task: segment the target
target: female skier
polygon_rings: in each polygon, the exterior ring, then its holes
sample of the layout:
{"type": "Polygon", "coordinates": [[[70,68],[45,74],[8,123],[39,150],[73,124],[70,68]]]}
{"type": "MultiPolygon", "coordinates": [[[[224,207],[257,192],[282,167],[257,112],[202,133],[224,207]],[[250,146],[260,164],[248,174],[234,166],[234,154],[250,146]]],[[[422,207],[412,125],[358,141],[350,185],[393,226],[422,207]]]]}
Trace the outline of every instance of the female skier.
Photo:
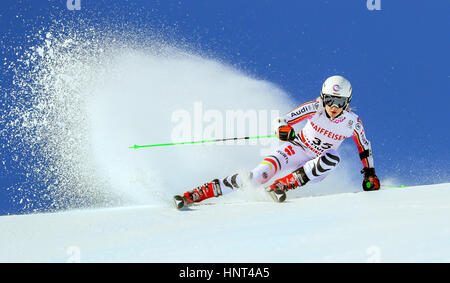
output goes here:
{"type": "Polygon", "coordinates": [[[315,183],[321,181],[336,168],[340,161],[340,157],[337,150],[345,138],[352,137],[356,144],[363,167],[362,173],[364,174],[363,189],[367,191],[380,189],[380,182],[375,172],[371,146],[370,142],[366,139],[364,129],[361,120],[348,107],[352,97],[352,88],[350,82],[342,76],[333,76],[326,79],[323,84],[320,97],[315,101],[311,101],[303,104],[285,115],[277,119],[278,124],[277,135],[284,143],[264,160],[245,177],[237,174],[220,179],[215,179],[208,183],[186,192],[181,196],[174,196],[175,205],[178,208],[213,197],[219,197],[245,185],[256,186],[267,183],[278,171],[290,171],[291,173],[277,180],[266,188],[275,200],[281,202],[285,200],[286,196],[285,192],[305,185],[309,183],[315,183]],[[307,123],[298,135],[294,132],[293,125],[307,119],[307,123]]]}

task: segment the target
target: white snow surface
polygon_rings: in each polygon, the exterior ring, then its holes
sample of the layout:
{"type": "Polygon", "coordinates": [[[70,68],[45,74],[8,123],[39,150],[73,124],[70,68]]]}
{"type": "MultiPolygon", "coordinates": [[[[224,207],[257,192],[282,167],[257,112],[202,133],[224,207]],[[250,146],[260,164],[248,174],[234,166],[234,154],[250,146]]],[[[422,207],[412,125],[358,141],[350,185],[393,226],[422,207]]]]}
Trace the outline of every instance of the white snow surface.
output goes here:
{"type": "Polygon", "coordinates": [[[289,194],[286,203],[274,203],[268,198],[250,202],[225,197],[204,201],[211,205],[198,205],[186,211],[178,211],[172,207],[142,206],[72,211],[68,212],[0,217],[0,262],[241,262],[441,262],[450,262],[450,205],[450,183],[434,185],[386,189],[375,192],[337,193],[320,196],[300,197],[289,194]]]}
{"type": "MultiPolygon", "coordinates": [[[[361,163],[355,147],[350,140],[339,149],[342,161],[337,169],[322,182],[289,193],[286,203],[274,203],[263,190],[243,190],[206,202],[187,211],[178,211],[170,206],[171,198],[213,179],[251,170],[278,146],[278,139],[254,139],[244,142],[217,143],[132,150],[128,146],[184,141],[272,134],[271,123],[276,117],[319,96],[321,82],[299,77],[301,85],[295,95],[270,82],[215,58],[214,54],[204,55],[156,42],[145,43],[130,41],[118,42],[116,34],[91,33],[91,27],[83,29],[77,25],[73,32],[47,33],[45,46],[35,46],[24,60],[30,64],[36,60],[39,64],[26,76],[18,78],[22,89],[15,97],[28,97],[28,90],[35,90],[33,107],[16,107],[15,121],[9,130],[42,151],[23,152],[25,157],[38,156],[29,162],[31,173],[37,173],[44,179],[34,188],[25,187],[15,190],[17,203],[24,206],[37,205],[36,209],[48,207],[35,197],[43,195],[54,203],[53,208],[82,207],[86,209],[61,212],[0,217],[0,262],[401,262],[450,262],[450,231],[449,218],[450,183],[445,184],[355,193],[361,190],[361,163]],[[46,184],[46,191],[42,192],[40,184],[46,184]],[[105,203],[116,208],[103,208],[105,203]]],[[[383,185],[402,183],[399,174],[393,171],[387,176],[379,175],[383,185]]]]}

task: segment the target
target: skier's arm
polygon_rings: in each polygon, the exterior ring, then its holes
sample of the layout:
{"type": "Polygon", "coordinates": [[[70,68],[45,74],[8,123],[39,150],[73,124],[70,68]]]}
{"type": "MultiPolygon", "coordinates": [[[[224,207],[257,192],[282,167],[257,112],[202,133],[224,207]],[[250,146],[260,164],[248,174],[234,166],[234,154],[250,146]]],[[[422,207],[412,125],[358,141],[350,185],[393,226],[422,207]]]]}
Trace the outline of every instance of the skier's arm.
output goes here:
{"type": "Polygon", "coordinates": [[[371,145],[369,141],[367,140],[361,120],[359,118],[354,126],[352,137],[357,147],[359,154],[360,158],[364,168],[374,168],[374,164],[373,159],[371,145]]]}
{"type": "Polygon", "coordinates": [[[292,141],[295,137],[295,132],[292,126],[310,117],[316,113],[318,106],[318,101],[312,101],[305,103],[289,112],[282,117],[277,118],[275,128],[275,134],[277,134],[280,140],[285,141],[292,141]]]}
{"type": "Polygon", "coordinates": [[[369,141],[366,138],[363,126],[361,121],[358,117],[356,124],[354,125],[354,129],[352,137],[358,149],[359,155],[364,168],[361,172],[364,174],[364,178],[362,186],[365,191],[376,190],[380,189],[380,182],[375,172],[374,164],[371,145],[369,141]]]}
{"type": "Polygon", "coordinates": [[[284,118],[285,118],[288,125],[291,126],[311,117],[316,113],[318,106],[319,101],[309,101],[292,110],[286,114],[285,114],[284,118]]]}

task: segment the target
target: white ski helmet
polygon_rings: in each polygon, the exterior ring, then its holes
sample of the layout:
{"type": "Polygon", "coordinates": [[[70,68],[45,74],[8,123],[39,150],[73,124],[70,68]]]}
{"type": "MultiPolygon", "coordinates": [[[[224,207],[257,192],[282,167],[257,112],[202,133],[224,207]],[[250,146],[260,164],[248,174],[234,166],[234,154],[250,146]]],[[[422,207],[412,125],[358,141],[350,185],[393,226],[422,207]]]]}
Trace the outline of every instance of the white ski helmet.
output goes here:
{"type": "Polygon", "coordinates": [[[331,106],[335,105],[340,108],[344,108],[347,107],[351,100],[352,96],[352,87],[349,81],[345,78],[338,75],[327,78],[323,84],[321,92],[321,97],[325,105],[331,106]]]}

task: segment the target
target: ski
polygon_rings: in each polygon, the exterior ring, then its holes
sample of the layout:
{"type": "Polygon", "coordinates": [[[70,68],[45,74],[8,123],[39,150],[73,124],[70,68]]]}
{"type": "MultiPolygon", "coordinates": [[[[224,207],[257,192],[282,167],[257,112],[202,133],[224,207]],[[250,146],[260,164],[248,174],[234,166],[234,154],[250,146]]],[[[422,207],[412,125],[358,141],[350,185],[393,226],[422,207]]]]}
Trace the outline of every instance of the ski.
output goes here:
{"type": "MultiPolygon", "coordinates": [[[[185,197],[180,195],[175,195],[173,198],[173,203],[174,207],[178,210],[183,210],[191,206],[207,205],[211,205],[212,203],[195,203],[188,204],[188,203],[185,197]]],[[[266,189],[266,190],[273,200],[278,203],[284,202],[286,199],[286,192],[282,190],[276,190],[266,189]]]]}
{"type": "Polygon", "coordinates": [[[275,202],[279,202],[280,203],[285,201],[286,199],[286,192],[282,190],[279,189],[275,190],[270,189],[270,187],[265,190],[270,194],[270,195],[275,202]]]}
{"type": "MultiPolygon", "coordinates": [[[[216,203],[204,203],[196,202],[188,204],[184,197],[179,195],[175,195],[173,199],[174,207],[179,210],[184,210],[189,207],[193,207],[207,205],[213,205],[216,203]]],[[[286,199],[286,192],[282,190],[269,190],[267,187],[266,190],[267,192],[275,202],[280,203],[284,202],[286,199]]],[[[326,194],[320,194],[308,196],[293,197],[293,199],[301,198],[320,197],[334,195],[343,194],[362,193],[366,191],[356,191],[354,192],[342,192],[326,194]]],[[[382,185],[379,190],[385,190],[395,188],[399,189],[408,188],[404,185],[398,186],[394,186],[382,185]]],[[[233,204],[231,203],[223,203],[226,204],[233,204]]],[[[378,190],[374,191],[374,192],[378,191],[378,190]]]]}
{"type": "Polygon", "coordinates": [[[184,196],[176,195],[173,198],[173,203],[176,209],[180,210],[184,208],[187,204],[186,199],[185,200],[184,196]]]}

